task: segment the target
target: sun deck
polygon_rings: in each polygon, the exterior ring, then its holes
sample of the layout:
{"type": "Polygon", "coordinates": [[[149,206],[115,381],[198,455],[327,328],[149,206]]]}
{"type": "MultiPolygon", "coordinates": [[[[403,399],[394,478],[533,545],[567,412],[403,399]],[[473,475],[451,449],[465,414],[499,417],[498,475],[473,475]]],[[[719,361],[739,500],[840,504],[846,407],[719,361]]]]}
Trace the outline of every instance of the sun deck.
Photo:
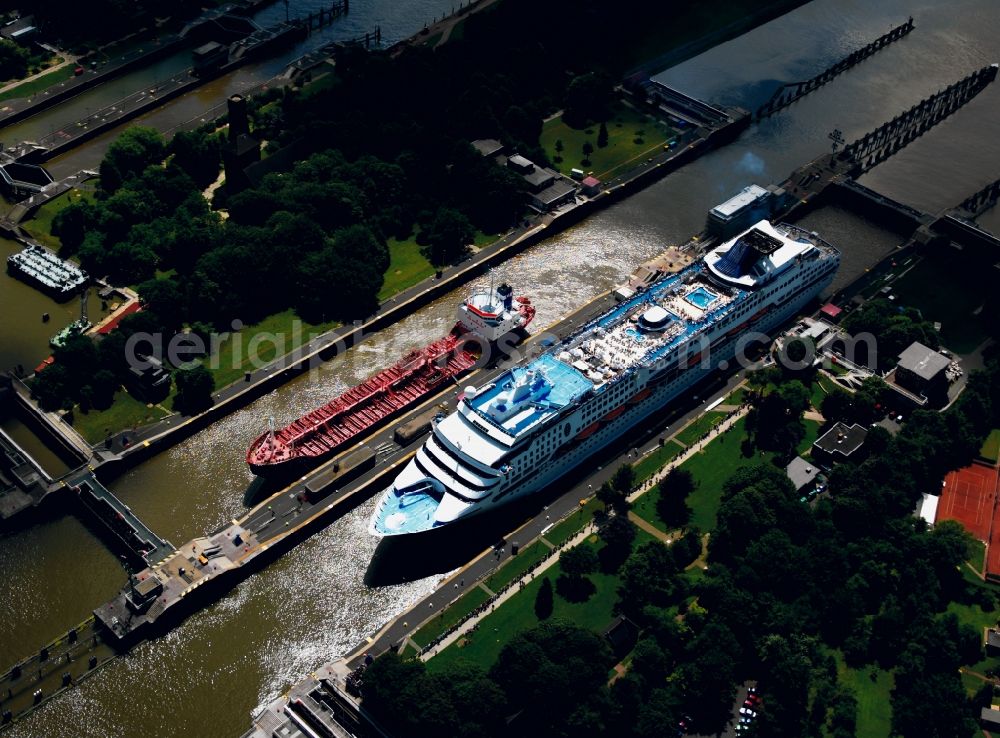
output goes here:
{"type": "Polygon", "coordinates": [[[577,369],[547,353],[540,356],[526,365],[514,368],[497,379],[495,383],[485,388],[478,394],[466,400],[470,408],[480,417],[512,439],[575,401],[593,388],[593,383],[577,369]]]}
{"type": "Polygon", "coordinates": [[[638,365],[654,362],[721,318],[747,295],[744,291],[731,287],[725,287],[710,280],[699,265],[694,265],[674,276],[655,284],[647,291],[623,303],[582,330],[563,344],[557,356],[577,369],[598,387],[614,381],[638,365]]]}

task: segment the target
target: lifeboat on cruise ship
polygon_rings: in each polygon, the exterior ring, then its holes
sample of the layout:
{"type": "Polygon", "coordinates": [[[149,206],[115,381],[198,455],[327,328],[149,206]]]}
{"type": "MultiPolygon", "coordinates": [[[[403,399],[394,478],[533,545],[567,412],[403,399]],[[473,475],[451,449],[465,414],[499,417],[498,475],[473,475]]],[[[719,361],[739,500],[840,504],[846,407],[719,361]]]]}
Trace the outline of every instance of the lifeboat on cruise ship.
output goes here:
{"type": "Polygon", "coordinates": [[[600,421],[595,421],[578,433],[574,438],[575,441],[581,441],[589,437],[598,431],[602,425],[600,421]]]}
{"type": "Polygon", "coordinates": [[[638,404],[648,397],[652,393],[651,389],[647,387],[642,390],[631,397],[627,402],[628,405],[634,405],[638,404]]]}

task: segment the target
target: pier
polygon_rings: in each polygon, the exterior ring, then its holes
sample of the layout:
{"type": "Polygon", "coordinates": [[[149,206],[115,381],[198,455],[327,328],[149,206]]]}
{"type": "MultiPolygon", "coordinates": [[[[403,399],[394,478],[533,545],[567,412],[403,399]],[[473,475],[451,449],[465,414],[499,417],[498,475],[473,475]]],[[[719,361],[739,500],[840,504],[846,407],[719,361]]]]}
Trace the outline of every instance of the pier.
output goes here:
{"type": "Polygon", "coordinates": [[[850,174],[856,177],[868,171],[922,135],[931,128],[961,108],[995,80],[999,66],[995,63],[978,70],[959,81],[932,95],[873,131],[849,144],[839,153],[838,158],[849,165],[850,174]]]}
{"type": "Polygon", "coordinates": [[[376,26],[373,30],[349,40],[334,41],[306,54],[291,62],[280,76],[285,79],[295,80],[304,73],[309,72],[331,61],[335,62],[340,53],[346,49],[355,48],[363,48],[367,49],[380,46],[382,38],[381,26],[376,26]]]}
{"type": "Polygon", "coordinates": [[[964,200],[955,208],[956,213],[967,219],[975,219],[996,205],[1000,197],[1000,179],[997,179],[964,200]]]}
{"type": "Polygon", "coordinates": [[[150,566],[157,564],[174,550],[172,544],[156,535],[132,510],[103,486],[90,471],[68,482],[80,501],[82,508],[86,510],[111,533],[130,555],[150,566]]]}
{"type": "Polygon", "coordinates": [[[868,44],[838,61],[820,73],[805,81],[787,83],[778,88],[769,100],[759,107],[755,113],[755,118],[759,120],[769,116],[788,106],[822,86],[894,42],[904,37],[912,31],[914,27],[912,16],[904,23],[894,28],[868,44]]]}

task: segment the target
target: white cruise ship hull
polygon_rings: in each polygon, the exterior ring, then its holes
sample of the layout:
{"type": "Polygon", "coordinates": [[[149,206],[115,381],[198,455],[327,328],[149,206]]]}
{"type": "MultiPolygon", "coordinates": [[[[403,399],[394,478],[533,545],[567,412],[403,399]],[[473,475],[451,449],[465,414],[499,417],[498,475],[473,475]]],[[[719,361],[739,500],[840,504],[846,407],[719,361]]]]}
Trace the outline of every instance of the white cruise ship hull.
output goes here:
{"type": "Polygon", "coordinates": [[[740,318],[718,323],[702,336],[703,345],[712,345],[705,361],[692,359],[688,368],[673,367],[659,373],[643,367],[565,411],[513,454],[515,462],[500,478],[483,475],[481,480],[493,486],[478,499],[456,497],[447,491],[476,476],[456,459],[453,464],[449,461],[462,446],[442,454],[449,441],[436,432],[380,499],[369,529],[376,536],[397,536],[435,530],[484,513],[544,490],[594,455],[620,439],[712,373],[731,364],[741,340],[749,330],[769,335],[794,317],[831,282],[836,271],[836,262],[826,271],[812,275],[804,290],[795,283],[785,292],[788,298],[759,303],[752,309],[758,312],[748,320],[740,318]]]}

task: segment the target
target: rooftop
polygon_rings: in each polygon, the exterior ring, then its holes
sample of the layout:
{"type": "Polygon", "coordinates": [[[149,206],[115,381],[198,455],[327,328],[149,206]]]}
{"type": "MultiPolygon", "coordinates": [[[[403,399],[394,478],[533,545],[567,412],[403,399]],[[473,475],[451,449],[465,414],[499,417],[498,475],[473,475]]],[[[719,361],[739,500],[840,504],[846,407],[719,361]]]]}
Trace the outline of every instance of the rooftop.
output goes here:
{"type": "Polygon", "coordinates": [[[839,421],[828,431],[814,442],[814,446],[830,454],[839,453],[847,457],[859,448],[863,444],[867,434],[867,430],[859,424],[849,426],[839,421]]]}
{"type": "Polygon", "coordinates": [[[819,472],[818,468],[812,463],[797,455],[786,467],[786,474],[794,485],[796,490],[800,490],[815,480],[819,472]]]}
{"type": "Polygon", "coordinates": [[[531,194],[534,199],[546,205],[553,203],[575,191],[575,187],[565,180],[560,178],[555,180],[549,185],[537,193],[531,194]]]}
{"type": "Polygon", "coordinates": [[[499,140],[493,139],[481,139],[470,142],[471,144],[483,157],[490,157],[502,152],[504,148],[503,144],[499,140]]]}
{"type": "Polygon", "coordinates": [[[950,359],[928,347],[918,342],[914,342],[901,353],[897,365],[901,368],[907,370],[926,380],[931,380],[950,365],[950,359]]]}
{"type": "Polygon", "coordinates": [[[758,185],[754,184],[743,189],[736,195],[723,203],[714,207],[710,212],[717,217],[724,219],[728,219],[746,207],[769,195],[768,190],[758,185]]]}

